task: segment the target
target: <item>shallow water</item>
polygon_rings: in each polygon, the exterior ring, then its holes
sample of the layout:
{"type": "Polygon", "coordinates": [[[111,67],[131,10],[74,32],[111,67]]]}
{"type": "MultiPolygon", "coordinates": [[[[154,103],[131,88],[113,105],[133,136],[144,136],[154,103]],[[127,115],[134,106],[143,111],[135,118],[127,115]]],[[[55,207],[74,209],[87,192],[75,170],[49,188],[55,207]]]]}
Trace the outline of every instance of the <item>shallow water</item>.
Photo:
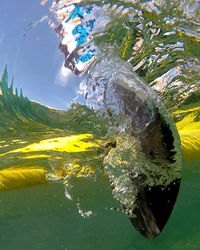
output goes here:
{"type": "Polygon", "coordinates": [[[94,249],[94,245],[97,249],[163,249],[198,249],[200,244],[199,229],[199,209],[200,205],[199,200],[199,183],[200,179],[199,166],[198,162],[189,163],[184,165],[184,174],[180,192],[174,211],[167,225],[159,237],[153,241],[147,240],[137,232],[127,220],[126,216],[119,212],[112,211],[104,208],[114,206],[117,204],[112,198],[111,191],[108,187],[108,183],[101,179],[94,183],[83,182],[79,184],[75,192],[79,192],[79,186],[84,193],[81,199],[85,201],[84,207],[88,206],[96,211],[95,215],[87,219],[83,219],[70,201],[64,198],[63,194],[64,190],[62,185],[58,184],[36,186],[36,187],[1,193],[1,249],[8,249],[85,249],[94,249]]]}
{"type": "MultiPolygon", "coordinates": [[[[183,126],[193,128],[194,137],[199,141],[199,60],[200,56],[199,39],[199,6],[197,2],[167,2],[109,1],[109,5],[100,1],[82,1],[81,8],[89,10],[92,6],[91,12],[84,14],[81,20],[83,26],[95,18],[97,25],[90,27],[88,32],[81,37],[74,33],[76,40],[67,41],[69,51],[66,53],[59,44],[63,39],[61,32],[57,29],[57,38],[54,31],[59,23],[59,19],[55,20],[56,9],[49,0],[43,8],[38,4],[25,1],[23,7],[3,1],[0,6],[3,11],[1,26],[1,41],[0,52],[2,56],[0,62],[2,70],[7,63],[9,72],[14,73],[15,78],[12,85],[5,69],[1,82],[0,111],[0,159],[1,167],[0,178],[1,222],[1,243],[2,249],[108,249],[195,249],[199,248],[199,223],[198,218],[199,200],[199,169],[198,150],[192,149],[192,154],[183,148],[184,158],[181,187],[175,207],[169,221],[158,238],[153,241],[146,240],[133,228],[126,215],[132,216],[137,196],[144,185],[166,185],[180,177],[181,162],[179,139],[173,122],[168,112],[172,114],[182,140],[184,133],[180,133],[183,126]],[[175,142],[176,156],[170,164],[163,158],[166,152],[155,147],[154,158],[146,158],[147,151],[152,142],[143,132],[145,127],[155,119],[154,106],[158,108],[170,128],[175,142]],[[140,103],[131,122],[124,112],[128,106],[128,96],[122,97],[116,94],[115,85],[118,81],[124,82],[121,86],[135,93],[140,103]],[[134,185],[127,176],[127,172],[139,176],[147,176],[147,180],[137,180],[134,185]],[[85,47],[88,38],[91,47],[79,51],[80,46],[85,47]],[[77,46],[78,54],[72,52],[71,45],[77,46]],[[103,94],[106,85],[108,90],[106,98],[103,94]],[[120,211],[120,204],[125,206],[124,213],[120,211]],[[15,25],[11,25],[12,19],[17,20],[15,25]],[[62,54],[60,50],[64,51],[65,67],[62,54]],[[74,76],[70,70],[81,76],[74,76]],[[111,181],[112,190],[106,176],[111,181]]],[[[190,141],[190,148],[195,147],[190,141]]]]}

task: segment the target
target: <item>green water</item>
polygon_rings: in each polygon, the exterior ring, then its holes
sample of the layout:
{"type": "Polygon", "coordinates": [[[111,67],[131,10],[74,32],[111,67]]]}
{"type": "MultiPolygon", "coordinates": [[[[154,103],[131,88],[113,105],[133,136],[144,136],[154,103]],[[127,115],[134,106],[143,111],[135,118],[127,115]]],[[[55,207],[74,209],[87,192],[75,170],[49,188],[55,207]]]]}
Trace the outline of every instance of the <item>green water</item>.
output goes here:
{"type": "Polygon", "coordinates": [[[86,107],[79,104],[74,104],[69,110],[64,111],[53,109],[32,101],[25,97],[23,97],[22,90],[20,95],[15,91],[13,89],[11,84],[9,87],[8,80],[7,69],[5,69],[0,86],[1,95],[0,96],[0,113],[1,117],[0,124],[0,138],[1,144],[0,151],[1,157],[0,159],[1,169],[14,166],[25,167],[40,166],[50,170],[51,166],[49,162],[59,159],[57,165],[61,165],[77,158],[89,164],[90,161],[99,165],[102,160],[99,155],[104,152],[101,148],[93,151],[95,152],[71,152],[70,154],[65,152],[59,152],[55,149],[45,150],[45,145],[41,150],[33,150],[32,153],[28,151],[23,151],[15,152],[18,148],[23,148],[34,143],[38,143],[45,140],[76,135],[90,133],[97,139],[105,138],[106,132],[107,130],[106,121],[98,118],[94,112],[86,107]],[[38,155],[42,154],[42,152],[48,156],[39,158],[38,155]],[[32,159],[24,159],[24,157],[28,157],[32,155],[32,159]],[[94,157],[99,156],[100,160],[94,157]]]}
{"type": "MultiPolygon", "coordinates": [[[[127,215],[119,211],[120,205],[113,197],[112,190],[106,176],[102,175],[104,157],[108,154],[107,146],[108,140],[107,135],[110,124],[107,118],[100,117],[93,111],[84,105],[74,104],[67,110],[58,110],[30,100],[23,95],[23,91],[14,90],[13,83],[9,83],[6,69],[0,82],[0,170],[5,170],[11,167],[18,168],[32,168],[36,166],[44,169],[49,173],[43,181],[39,180],[38,183],[18,185],[14,178],[2,188],[0,178],[0,249],[5,250],[47,249],[88,250],[93,249],[118,250],[191,249],[198,250],[200,246],[200,219],[199,215],[200,203],[200,176],[199,161],[184,161],[182,169],[182,180],[179,194],[171,217],[160,235],[153,242],[141,236],[130,223],[127,215]],[[49,141],[76,135],[82,135],[88,133],[93,134],[91,138],[82,139],[82,142],[91,143],[101,140],[98,148],[89,148],[82,152],[69,152],[54,148],[45,151],[49,141]],[[79,166],[94,166],[94,172],[91,176],[85,171],[82,178],[77,178],[72,174],[64,172],[70,164],[79,164],[79,166]],[[42,140],[46,142],[44,149],[28,151],[22,149],[34,144],[39,145],[42,140]],[[67,199],[68,191],[73,200],[67,199]],[[62,169],[62,177],[56,174],[62,169]],[[87,217],[89,210],[91,215],[87,217]],[[80,207],[76,204],[80,202],[80,207]]],[[[97,46],[105,51],[109,49],[113,50],[124,60],[128,60],[133,66],[137,74],[144,79],[146,83],[155,89],[165,105],[171,112],[178,109],[187,109],[199,106],[199,59],[200,59],[198,7],[193,8],[189,13],[183,2],[175,1],[171,5],[169,1],[161,1],[160,12],[153,12],[142,9],[142,16],[137,13],[131,21],[125,16],[117,17],[113,15],[113,21],[107,28],[106,32],[94,38],[97,46]],[[165,75],[169,70],[174,68],[178,69],[178,73],[165,75]],[[141,46],[133,50],[136,42],[144,40],[141,46]],[[168,31],[173,32],[166,35],[168,31]]],[[[104,1],[111,3],[123,4],[127,7],[133,6],[140,11],[142,1],[134,4],[121,1],[104,1]]],[[[184,115],[173,117],[176,122],[184,118],[184,115]]],[[[195,1],[187,1],[191,9],[195,1]]],[[[195,120],[199,121],[199,115],[198,110],[195,120]]],[[[95,1],[96,5],[101,5],[100,1],[95,1]]],[[[2,69],[5,65],[0,65],[2,69]]]]}
{"type": "Polygon", "coordinates": [[[1,249],[53,249],[68,249],[72,250],[85,249],[98,249],[115,250],[160,249],[199,249],[200,241],[200,235],[199,226],[200,220],[199,216],[200,202],[199,187],[200,179],[199,162],[184,163],[182,186],[173,213],[168,223],[160,236],[153,241],[147,240],[137,232],[127,220],[126,216],[121,213],[105,209],[117,204],[112,198],[111,191],[108,187],[107,182],[103,178],[94,183],[83,181],[77,184],[77,189],[73,192],[85,192],[81,198],[85,201],[85,206],[96,210],[95,215],[87,219],[82,219],[71,202],[64,198],[63,194],[64,190],[63,186],[59,184],[47,185],[1,193],[1,206],[0,210],[1,220],[0,234],[1,244],[1,249]]]}

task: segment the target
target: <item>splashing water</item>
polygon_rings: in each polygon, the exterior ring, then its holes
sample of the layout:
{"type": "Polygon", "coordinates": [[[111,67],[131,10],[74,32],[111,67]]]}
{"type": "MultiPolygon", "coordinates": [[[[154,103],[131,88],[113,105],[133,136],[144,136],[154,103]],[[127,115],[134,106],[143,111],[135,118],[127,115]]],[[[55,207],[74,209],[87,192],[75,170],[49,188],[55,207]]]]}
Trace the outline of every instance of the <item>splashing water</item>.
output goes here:
{"type": "Polygon", "coordinates": [[[198,5],[191,1],[184,5],[182,1],[146,1],[63,1],[54,1],[50,9],[49,26],[55,30],[60,40],[59,48],[65,54],[65,66],[78,75],[86,74],[86,79],[80,84],[80,92],[84,94],[87,101],[87,105],[96,112],[99,117],[106,117],[109,122],[107,137],[115,141],[115,145],[104,159],[105,171],[110,180],[114,195],[139,231],[149,238],[153,238],[159,234],[166,222],[175,202],[181,177],[180,173],[181,159],[180,144],[176,129],[170,116],[161,101],[161,99],[171,112],[187,104],[198,105],[199,95],[199,55],[194,49],[199,43],[199,20],[193,18],[198,16],[199,11],[198,5]],[[164,198],[158,206],[168,209],[167,215],[159,218],[157,209],[152,205],[154,196],[160,199],[163,194],[164,198]],[[138,77],[139,76],[145,80],[146,84],[138,77]],[[165,200],[172,205],[167,204],[165,200]]]}
{"type": "Polygon", "coordinates": [[[79,74],[84,73],[95,59],[97,55],[102,53],[102,50],[106,50],[106,53],[111,50],[118,54],[123,59],[130,62],[138,75],[144,78],[151,87],[158,92],[167,107],[170,108],[188,103],[193,96],[198,100],[199,87],[199,54],[198,50],[199,34],[199,21],[198,17],[199,9],[198,3],[189,0],[186,5],[181,1],[174,1],[170,2],[164,1],[149,1],[145,2],[139,1],[94,1],[90,2],[86,1],[54,1],[50,9],[50,13],[54,13],[56,21],[49,21],[50,26],[54,28],[61,39],[60,48],[65,55],[65,66],[70,68],[74,73],[79,74]]]}
{"type": "Polygon", "coordinates": [[[32,101],[13,90],[13,81],[9,87],[6,68],[0,83],[0,111],[1,115],[0,128],[1,133],[0,148],[1,165],[0,180],[0,190],[9,190],[27,186],[27,176],[31,177],[28,185],[40,184],[48,181],[62,183],[65,188],[65,196],[76,206],[82,218],[87,218],[95,213],[91,207],[83,209],[80,189],[75,196],[73,191],[77,186],[77,179],[95,181],[102,175],[109,179],[113,196],[119,203],[123,212],[127,214],[134,226],[149,239],[153,239],[161,232],[169,217],[177,197],[181,176],[181,157],[180,141],[174,122],[176,123],[187,157],[192,159],[199,155],[198,148],[194,142],[199,140],[199,76],[200,69],[199,38],[199,4],[195,1],[149,1],[107,0],[103,1],[66,0],[44,1],[40,4],[50,4],[49,13],[27,28],[26,33],[46,20],[49,27],[55,31],[60,43],[58,47],[65,57],[64,66],[77,75],[84,77],[80,85],[79,94],[85,96],[86,105],[74,104],[66,111],[52,109],[32,101]],[[193,120],[192,133],[187,136],[193,120]],[[35,184],[33,178],[37,179],[35,184]]]}
{"type": "Polygon", "coordinates": [[[121,0],[84,0],[80,1],[42,0],[43,9],[38,3],[29,3],[25,1],[20,5],[14,2],[2,1],[1,32],[0,36],[2,65],[9,64],[9,71],[14,69],[17,80],[9,82],[6,67],[0,82],[0,166],[1,216],[3,225],[1,232],[1,249],[30,248],[63,248],[88,249],[101,248],[114,249],[151,248],[198,249],[199,243],[199,161],[200,138],[199,77],[199,39],[199,2],[191,0],[155,1],[121,0]],[[181,170],[180,136],[184,160],[183,178],[180,195],[170,222],[159,238],[153,243],[139,237],[126,218],[147,238],[152,239],[159,235],[166,223],[175,204],[182,175],[181,170]],[[44,106],[43,102],[65,108],[58,103],[62,97],[71,99],[77,83],[73,84],[75,79],[82,79],[77,100],[85,104],[73,103],[67,111],[44,106]],[[36,98],[35,91],[39,92],[46,88],[47,92],[41,97],[36,98]],[[12,86],[17,82],[23,86],[23,93],[12,86]],[[31,234],[28,240],[21,241],[19,235],[31,234]],[[59,82],[55,77],[59,78],[62,72],[62,87],[53,85],[59,82]],[[39,20],[27,26],[27,20],[35,19],[39,20]],[[70,71],[79,76],[71,78],[70,71]],[[10,242],[10,231],[15,237],[10,242]],[[64,82],[69,75],[70,82],[64,82]],[[55,45],[61,49],[55,51],[55,45]],[[64,54],[64,63],[60,60],[64,54]],[[38,56],[45,56],[38,61],[38,56]],[[59,65],[64,65],[58,72],[59,65]],[[36,99],[41,103],[29,100],[36,99]],[[13,24],[17,14],[17,21],[13,24]],[[121,211],[117,215],[114,211],[121,211]]]}

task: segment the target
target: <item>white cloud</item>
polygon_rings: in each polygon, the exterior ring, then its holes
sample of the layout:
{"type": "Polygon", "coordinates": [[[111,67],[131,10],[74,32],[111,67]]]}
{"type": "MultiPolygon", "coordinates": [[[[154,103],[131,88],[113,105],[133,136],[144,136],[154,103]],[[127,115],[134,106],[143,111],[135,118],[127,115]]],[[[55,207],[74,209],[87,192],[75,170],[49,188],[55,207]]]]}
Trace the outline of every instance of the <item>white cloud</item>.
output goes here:
{"type": "Polygon", "coordinates": [[[64,66],[64,63],[60,68],[58,72],[57,73],[55,81],[56,84],[62,86],[67,86],[70,82],[70,78],[74,77],[73,76],[73,73],[70,71],[72,70],[70,70],[64,66]]]}

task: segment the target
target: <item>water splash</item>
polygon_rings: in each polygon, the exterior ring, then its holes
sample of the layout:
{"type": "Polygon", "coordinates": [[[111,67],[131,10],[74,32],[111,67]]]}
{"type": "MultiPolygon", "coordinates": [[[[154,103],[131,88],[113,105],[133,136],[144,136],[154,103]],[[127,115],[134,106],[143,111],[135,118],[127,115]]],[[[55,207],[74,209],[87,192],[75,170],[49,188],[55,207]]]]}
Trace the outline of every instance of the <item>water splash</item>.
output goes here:
{"type": "Polygon", "coordinates": [[[79,214],[85,219],[91,217],[94,213],[94,212],[90,210],[86,211],[83,211],[80,206],[80,204],[81,203],[77,202],[77,206],[79,214]]]}
{"type": "Polygon", "coordinates": [[[49,11],[55,14],[56,22],[50,21],[61,40],[60,48],[65,55],[65,66],[69,68],[76,74],[81,74],[85,72],[99,55],[102,49],[119,53],[122,59],[127,60],[132,64],[137,74],[144,78],[147,83],[156,90],[167,107],[170,108],[183,105],[191,96],[198,95],[199,77],[199,57],[194,48],[198,46],[199,36],[198,5],[192,1],[188,1],[186,5],[181,1],[174,1],[170,2],[166,1],[105,1],[54,1],[49,11]],[[101,22],[103,16],[104,22],[101,22]],[[171,103],[171,96],[173,99],[171,103]]]}
{"type": "Polygon", "coordinates": [[[183,79],[186,71],[188,71],[189,57],[186,64],[184,58],[187,53],[186,45],[188,41],[183,38],[183,31],[186,35],[184,24],[185,20],[177,17],[178,12],[184,13],[183,9],[177,7],[177,2],[169,3],[165,1],[116,1],[115,3],[95,1],[54,1],[49,11],[54,14],[56,21],[50,20],[50,25],[57,33],[61,41],[59,47],[65,56],[65,66],[72,70],[76,75],[87,73],[86,79],[81,83],[80,90],[85,96],[88,106],[96,112],[99,117],[106,117],[109,123],[107,137],[115,142],[115,147],[109,151],[103,162],[113,190],[113,195],[120,203],[123,209],[130,217],[137,229],[148,238],[153,238],[157,236],[164,226],[172,210],[178,192],[181,175],[180,171],[181,161],[180,143],[176,129],[170,116],[159,98],[153,90],[154,89],[169,109],[176,104],[182,105],[189,96],[198,90],[197,83],[191,84],[183,79]],[[160,217],[157,210],[153,196],[157,196],[160,200],[159,206],[165,208],[168,212],[160,217]],[[146,79],[147,85],[140,79],[138,75],[146,79]],[[173,101],[170,100],[173,92],[173,101]]]}

